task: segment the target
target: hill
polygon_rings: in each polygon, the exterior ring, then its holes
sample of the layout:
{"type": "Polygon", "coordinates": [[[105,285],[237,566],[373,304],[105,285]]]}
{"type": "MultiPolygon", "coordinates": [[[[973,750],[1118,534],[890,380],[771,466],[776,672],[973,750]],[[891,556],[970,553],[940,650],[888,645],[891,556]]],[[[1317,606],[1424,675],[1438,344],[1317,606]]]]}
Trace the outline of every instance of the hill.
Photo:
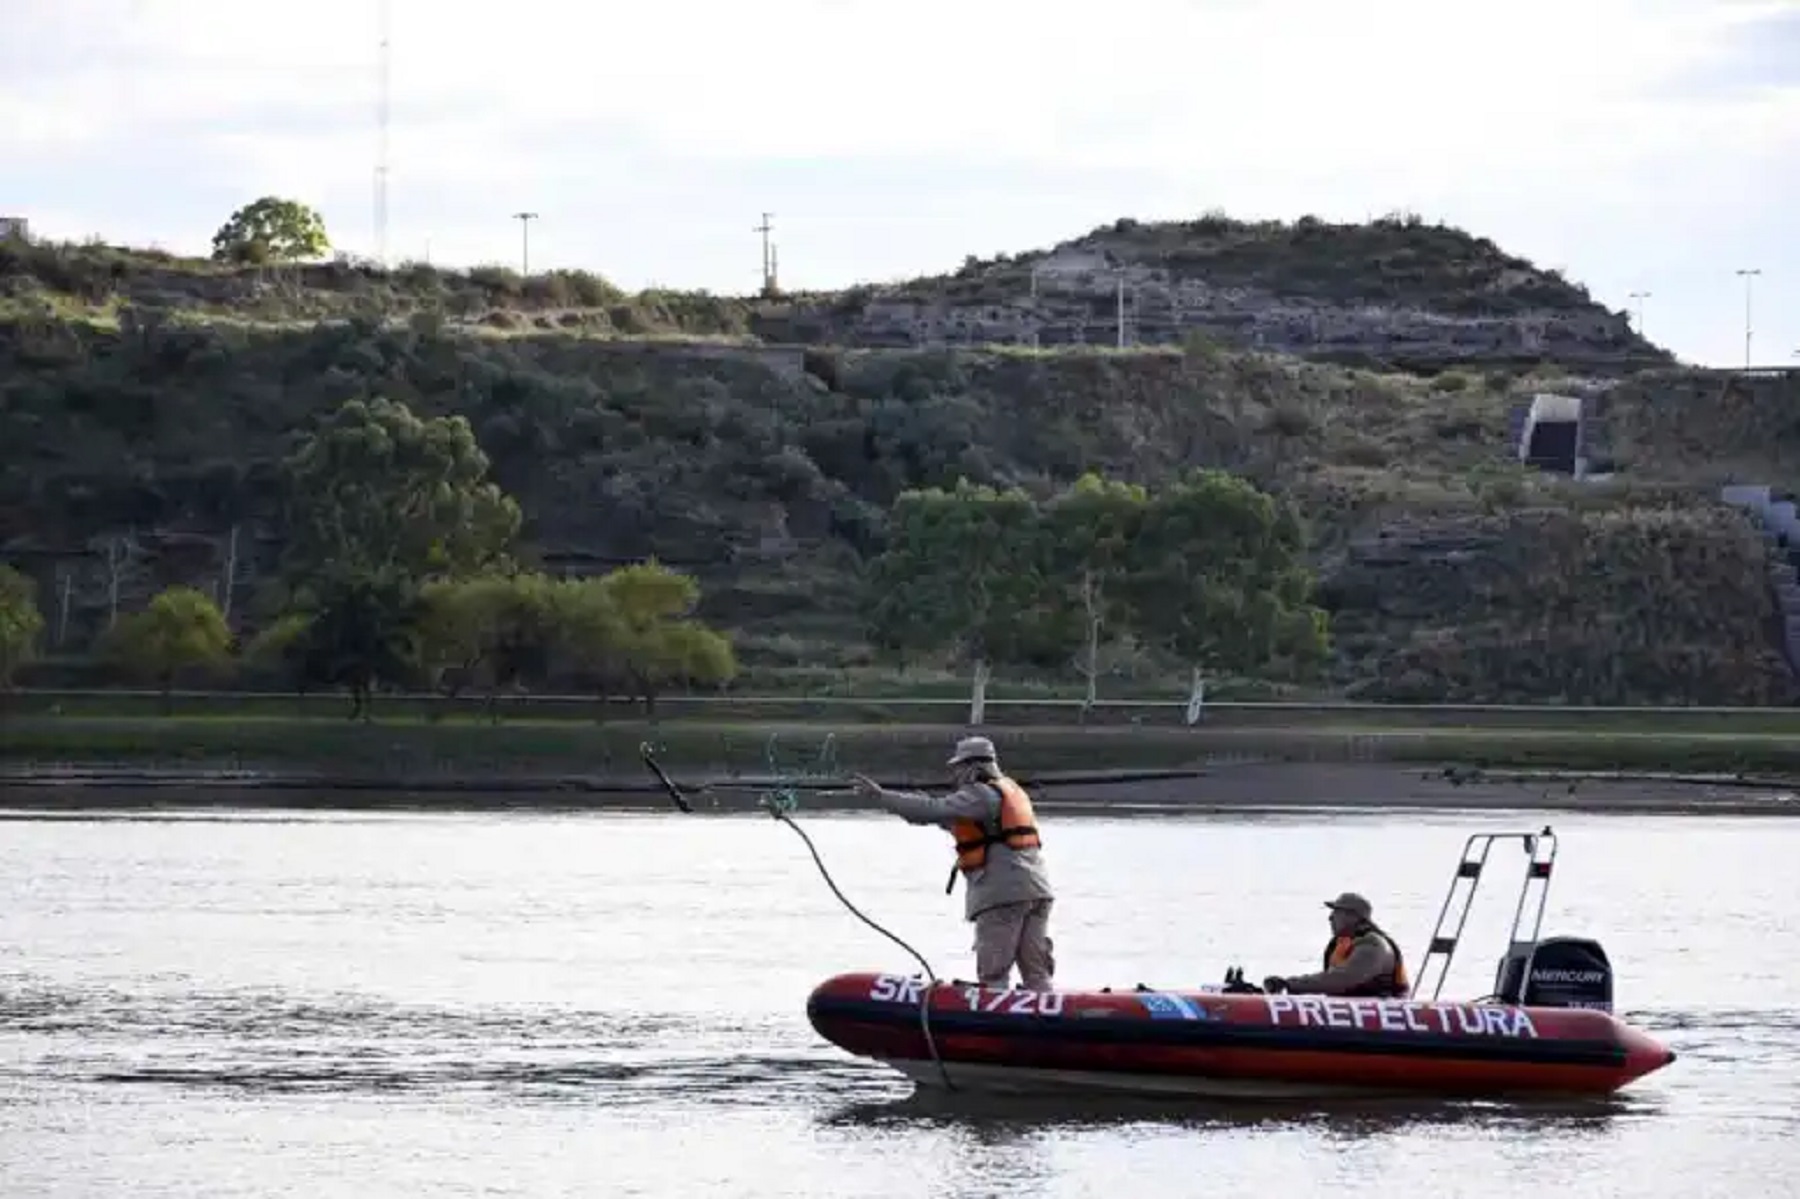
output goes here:
{"type": "Polygon", "coordinates": [[[1673,364],[1672,356],[1634,333],[1626,314],[1599,306],[1584,289],[1459,229],[1399,216],[1351,226],[1304,218],[1297,222],[1242,222],[1212,214],[1191,222],[1143,223],[1125,219],[1044,251],[982,260],[970,257],[956,273],[764,307],[753,327],[768,340],[888,347],[994,344],[1049,346],[1181,345],[1192,338],[1386,370],[1434,372],[1454,367],[1528,367],[1550,362],[1581,373],[1615,375],[1634,368],[1673,364]]]}
{"type": "MultiPolygon", "coordinates": [[[[554,571],[591,571],[652,553],[701,575],[710,617],[732,628],[752,671],[833,681],[868,662],[854,613],[864,557],[880,544],[885,508],[903,487],[972,480],[1046,492],[1088,469],[1151,484],[1188,465],[1222,465],[1297,498],[1309,518],[1337,644],[1330,685],[1352,695],[1430,700],[1772,702],[1792,693],[1761,539],[1740,512],[1722,506],[1691,441],[1707,437],[1704,419],[1672,420],[1661,398],[1705,389],[1691,372],[1640,375],[1621,387],[1576,383],[1559,370],[1450,372],[1431,379],[1233,349],[1189,336],[1182,348],[898,349],[755,344],[758,304],[675,293],[626,295],[592,276],[380,272],[344,265],[243,272],[106,248],[13,246],[0,259],[7,300],[0,321],[0,555],[36,575],[59,649],[75,652],[120,608],[173,580],[218,586],[229,572],[240,626],[267,619],[265,580],[283,539],[272,474],[290,432],[347,397],[382,392],[425,412],[467,415],[504,486],[521,500],[534,553],[554,571]],[[1518,466],[1510,430],[1521,402],[1547,387],[1592,391],[1635,481],[1585,484],[1518,466]]],[[[1761,431],[1744,450],[1779,468],[1761,431]]],[[[1158,664],[1138,657],[1118,668],[1155,674],[1158,664]]],[[[1346,279],[1330,302],[1356,301],[1346,279]]]]}
{"type": "Polygon", "coordinates": [[[452,324],[499,330],[563,330],[613,336],[675,336],[869,348],[973,346],[1181,346],[1193,339],[1390,371],[1433,373],[1452,367],[1522,369],[1549,364],[1581,374],[1614,376],[1636,368],[1674,365],[1672,354],[1635,334],[1626,314],[1597,304],[1584,288],[1457,228],[1396,216],[1362,224],[1252,222],[1212,214],[1190,222],[1119,221],[1042,251],[983,260],[971,257],[953,274],[833,292],[743,299],[662,289],[630,296],[598,275],[560,270],[527,278],[499,265],[454,272],[414,262],[391,272],[347,261],[276,268],[222,268],[208,261],[111,247],[0,243],[0,300],[15,310],[79,311],[111,319],[124,307],[233,320],[289,321],[360,315],[388,319],[428,314],[452,324]]]}

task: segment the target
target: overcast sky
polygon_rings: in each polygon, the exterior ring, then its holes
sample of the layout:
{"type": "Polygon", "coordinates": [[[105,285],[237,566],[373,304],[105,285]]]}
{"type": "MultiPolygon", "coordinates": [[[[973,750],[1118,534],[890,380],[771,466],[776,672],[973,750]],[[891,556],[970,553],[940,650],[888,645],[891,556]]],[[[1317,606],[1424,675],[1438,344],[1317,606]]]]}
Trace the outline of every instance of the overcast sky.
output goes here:
{"type": "MultiPolygon", "coordinates": [[[[533,209],[532,265],[594,269],[629,287],[656,284],[743,293],[759,283],[758,214],[773,211],[783,284],[826,288],[954,268],[965,256],[1042,247],[1123,216],[1175,220],[1219,207],[1238,217],[1358,219],[1399,208],[1454,222],[1585,283],[1609,307],[1645,290],[1647,333],[1689,361],[1740,366],[1744,355],[1744,267],[1756,267],[1753,356],[1760,365],[1800,363],[1800,2],[1748,0],[1362,0],[1070,0],[661,2],[392,0],[389,256],[456,264],[519,260],[519,209],[533,209]]],[[[39,234],[152,244],[200,254],[231,208],[267,192],[319,206],[340,249],[374,253],[378,0],[4,0],[0,36],[0,214],[26,216],[39,234]]]]}

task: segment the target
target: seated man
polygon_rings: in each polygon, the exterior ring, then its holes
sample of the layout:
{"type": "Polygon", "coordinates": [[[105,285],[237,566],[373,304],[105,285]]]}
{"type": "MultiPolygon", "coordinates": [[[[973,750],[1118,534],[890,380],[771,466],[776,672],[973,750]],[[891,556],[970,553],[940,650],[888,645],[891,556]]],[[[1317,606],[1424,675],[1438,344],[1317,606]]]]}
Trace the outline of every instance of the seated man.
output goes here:
{"type": "Polygon", "coordinates": [[[1362,896],[1348,891],[1326,904],[1333,939],[1326,945],[1321,972],[1293,977],[1271,976],[1264,980],[1265,991],[1362,997],[1405,998],[1410,992],[1410,985],[1399,946],[1372,922],[1372,905],[1362,896]]]}

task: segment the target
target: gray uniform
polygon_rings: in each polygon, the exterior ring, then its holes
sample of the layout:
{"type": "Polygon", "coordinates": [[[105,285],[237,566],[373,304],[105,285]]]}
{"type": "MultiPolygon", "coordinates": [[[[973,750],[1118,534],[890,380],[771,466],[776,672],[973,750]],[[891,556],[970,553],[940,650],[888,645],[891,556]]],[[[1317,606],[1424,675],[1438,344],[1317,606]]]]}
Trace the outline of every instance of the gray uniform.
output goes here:
{"type": "MultiPolygon", "coordinates": [[[[1054,971],[1053,946],[1046,929],[1054,895],[1040,848],[1014,850],[1000,843],[988,846],[985,866],[965,876],[965,919],[974,923],[977,976],[984,987],[1006,988],[1015,962],[1027,990],[1050,990],[1054,971]]],[[[974,781],[940,798],[914,792],[880,790],[879,801],[886,809],[915,825],[935,825],[949,830],[955,820],[976,820],[991,832],[997,832],[1001,795],[994,786],[974,781]]]]}
{"type": "Polygon", "coordinates": [[[1289,993],[1341,995],[1364,990],[1377,981],[1385,979],[1393,973],[1396,965],[1396,955],[1387,938],[1372,928],[1365,928],[1356,934],[1352,950],[1344,962],[1312,974],[1290,977],[1285,980],[1289,993]]]}

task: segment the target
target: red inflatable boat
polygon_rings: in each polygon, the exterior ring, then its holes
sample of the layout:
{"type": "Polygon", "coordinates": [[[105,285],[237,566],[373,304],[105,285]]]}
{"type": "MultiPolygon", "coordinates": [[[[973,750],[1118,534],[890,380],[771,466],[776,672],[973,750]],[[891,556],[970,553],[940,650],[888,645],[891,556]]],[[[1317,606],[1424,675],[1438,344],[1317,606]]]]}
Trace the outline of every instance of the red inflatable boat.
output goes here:
{"type": "MultiPolygon", "coordinates": [[[[928,984],[919,976],[867,973],[841,974],[817,986],[807,1002],[808,1019],[820,1035],[848,1052],[881,1061],[922,1085],[1001,1093],[1083,1091],[1216,1097],[1290,1098],[1391,1094],[1510,1097],[1607,1095],[1671,1063],[1674,1052],[1611,1014],[1612,972],[1603,950],[1590,939],[1519,937],[1526,894],[1521,894],[1511,945],[1498,970],[1495,996],[1467,1003],[1422,999],[1375,999],[1260,993],[1256,988],[1063,992],[995,991],[961,983],[928,984]]],[[[1423,994],[1425,973],[1436,963],[1441,987],[1491,842],[1518,837],[1528,847],[1527,894],[1535,881],[1547,888],[1556,842],[1549,829],[1537,834],[1478,834],[1470,839],[1421,968],[1414,996],[1423,994]],[[1447,926],[1451,900],[1465,879],[1470,885],[1453,931],[1447,926]]]]}

